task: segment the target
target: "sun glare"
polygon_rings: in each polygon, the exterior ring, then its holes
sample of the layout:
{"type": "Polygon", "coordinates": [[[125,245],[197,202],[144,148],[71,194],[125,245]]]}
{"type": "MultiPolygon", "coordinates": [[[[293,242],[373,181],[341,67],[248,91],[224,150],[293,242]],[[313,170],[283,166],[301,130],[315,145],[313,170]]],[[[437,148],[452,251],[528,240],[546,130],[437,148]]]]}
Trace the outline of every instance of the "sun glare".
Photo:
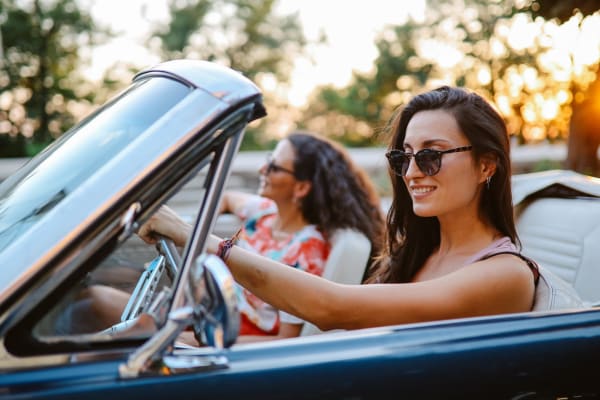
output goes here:
{"type": "Polygon", "coordinates": [[[540,23],[532,22],[529,16],[525,14],[517,14],[513,20],[513,24],[509,28],[507,32],[508,33],[507,40],[508,44],[515,50],[520,51],[533,47],[535,44],[536,38],[540,36],[541,27],[540,23]]]}

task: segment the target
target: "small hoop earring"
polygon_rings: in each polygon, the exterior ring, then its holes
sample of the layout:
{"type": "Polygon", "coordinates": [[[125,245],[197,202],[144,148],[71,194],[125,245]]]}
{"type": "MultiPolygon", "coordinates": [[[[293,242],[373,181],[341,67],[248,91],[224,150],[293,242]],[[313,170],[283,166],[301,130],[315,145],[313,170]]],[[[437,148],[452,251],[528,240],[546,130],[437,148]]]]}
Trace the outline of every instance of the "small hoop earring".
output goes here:
{"type": "Polygon", "coordinates": [[[490,187],[491,181],[491,176],[488,176],[486,179],[486,187],[489,191],[490,187]]]}

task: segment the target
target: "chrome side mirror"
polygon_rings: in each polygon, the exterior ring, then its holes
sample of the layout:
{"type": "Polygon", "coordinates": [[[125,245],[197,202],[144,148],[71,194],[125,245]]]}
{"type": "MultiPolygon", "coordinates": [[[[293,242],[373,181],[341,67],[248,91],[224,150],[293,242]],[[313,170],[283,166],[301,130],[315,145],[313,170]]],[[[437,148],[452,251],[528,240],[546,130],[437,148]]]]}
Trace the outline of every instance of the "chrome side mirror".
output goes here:
{"type": "Polygon", "coordinates": [[[193,304],[194,314],[193,328],[197,340],[203,344],[217,348],[227,348],[234,344],[239,333],[240,323],[240,318],[236,295],[235,282],[227,267],[221,259],[214,255],[208,254],[201,254],[191,268],[188,281],[189,285],[187,304],[193,304]]]}
{"type": "Polygon", "coordinates": [[[188,372],[225,368],[227,367],[227,360],[220,351],[234,344],[239,333],[240,317],[236,297],[234,279],[223,261],[215,255],[203,254],[192,264],[184,290],[185,304],[181,307],[171,311],[166,322],[157,333],[131,355],[125,364],[118,367],[121,378],[132,378],[142,375],[158,375],[167,373],[188,372]],[[173,345],[181,332],[192,324],[197,341],[212,347],[217,351],[186,356],[180,355],[172,356],[173,345]]]}

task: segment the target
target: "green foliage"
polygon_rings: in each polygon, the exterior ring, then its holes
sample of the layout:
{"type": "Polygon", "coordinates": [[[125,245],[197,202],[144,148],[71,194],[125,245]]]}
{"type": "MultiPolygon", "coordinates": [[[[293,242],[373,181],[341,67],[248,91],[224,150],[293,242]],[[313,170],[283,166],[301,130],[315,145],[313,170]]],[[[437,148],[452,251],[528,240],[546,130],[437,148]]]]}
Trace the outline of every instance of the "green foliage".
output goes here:
{"type": "Polygon", "coordinates": [[[263,130],[259,127],[251,126],[246,129],[241,145],[241,149],[245,151],[272,149],[276,146],[277,140],[273,138],[270,138],[263,134],[263,130]]]}
{"type": "Polygon", "coordinates": [[[0,122],[0,136],[8,136],[12,138],[22,135],[27,139],[4,139],[3,142],[14,147],[17,156],[27,156],[39,151],[73,125],[75,118],[69,106],[74,102],[84,100],[93,101],[93,90],[84,84],[84,80],[77,74],[83,60],[77,55],[79,47],[93,44],[100,36],[100,30],[96,28],[89,14],[79,8],[75,0],[31,1],[2,0],[0,12],[2,16],[1,32],[3,57],[0,63],[0,100],[0,122]]]}
{"type": "MultiPolygon", "coordinates": [[[[539,131],[544,132],[550,140],[564,139],[568,132],[569,104],[561,103],[558,116],[554,118],[539,118],[533,122],[524,117],[525,109],[533,104],[541,115],[539,100],[559,98],[559,92],[569,91],[578,85],[574,82],[556,82],[552,72],[544,62],[542,55],[549,51],[549,39],[541,25],[543,21],[534,22],[528,9],[518,9],[513,1],[450,0],[429,0],[426,18],[422,21],[409,21],[401,25],[384,27],[376,40],[378,56],[370,73],[355,73],[350,84],[342,89],[324,87],[319,90],[307,112],[307,126],[341,136],[354,135],[358,130],[365,137],[376,134],[395,109],[404,104],[417,93],[445,84],[463,86],[476,91],[495,103],[506,118],[509,130],[522,143],[532,140],[539,140],[539,131]],[[538,28],[526,47],[516,47],[507,33],[517,21],[538,28]],[[522,77],[524,70],[536,77],[535,84],[528,84],[522,77]],[[520,87],[514,83],[516,75],[521,79],[520,87]]],[[[555,6],[555,14],[559,7],[564,17],[564,7],[555,6]]],[[[549,5],[556,2],[537,1],[549,5]]]]}
{"type": "Polygon", "coordinates": [[[279,81],[284,81],[289,77],[294,57],[302,52],[306,41],[297,15],[278,16],[274,11],[276,0],[169,0],[170,21],[165,26],[157,26],[153,34],[159,41],[152,41],[154,48],[164,59],[183,58],[193,58],[219,62],[243,73],[251,79],[260,81],[260,74],[274,75],[279,81]]]}
{"type": "Polygon", "coordinates": [[[6,135],[0,135],[0,158],[13,157],[21,157],[27,154],[26,147],[25,138],[21,135],[14,136],[14,137],[6,135]]]}
{"type": "Polygon", "coordinates": [[[279,15],[275,10],[277,0],[169,0],[169,21],[165,24],[156,26],[149,41],[151,49],[163,59],[189,58],[213,61],[241,72],[263,89],[266,107],[271,117],[261,122],[258,126],[250,127],[242,144],[243,150],[265,149],[272,143],[272,139],[264,132],[276,130],[277,120],[276,115],[280,114],[288,107],[275,98],[275,94],[264,89],[264,83],[269,82],[271,87],[273,80],[278,85],[285,84],[289,79],[295,58],[303,54],[307,43],[297,14],[279,15]]]}
{"type": "Polygon", "coordinates": [[[538,161],[533,165],[531,172],[537,172],[556,169],[560,169],[564,168],[564,163],[563,163],[559,161],[547,159],[543,159],[538,161]]]}

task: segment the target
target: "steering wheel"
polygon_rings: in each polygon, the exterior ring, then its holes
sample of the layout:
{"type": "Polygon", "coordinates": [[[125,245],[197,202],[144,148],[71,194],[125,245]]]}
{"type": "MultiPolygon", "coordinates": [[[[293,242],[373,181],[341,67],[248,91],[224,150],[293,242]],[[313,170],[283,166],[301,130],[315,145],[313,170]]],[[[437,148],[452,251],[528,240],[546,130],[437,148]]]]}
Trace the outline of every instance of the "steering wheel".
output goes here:
{"type": "Polygon", "coordinates": [[[161,236],[160,235],[156,245],[158,256],[151,261],[148,266],[140,276],[134,289],[125,307],[121,316],[121,322],[114,325],[102,331],[102,333],[114,333],[123,331],[134,325],[141,314],[146,313],[152,314],[160,305],[160,301],[165,296],[156,296],[156,291],[159,283],[165,274],[172,283],[175,279],[181,259],[174,243],[171,239],[161,236]]]}

